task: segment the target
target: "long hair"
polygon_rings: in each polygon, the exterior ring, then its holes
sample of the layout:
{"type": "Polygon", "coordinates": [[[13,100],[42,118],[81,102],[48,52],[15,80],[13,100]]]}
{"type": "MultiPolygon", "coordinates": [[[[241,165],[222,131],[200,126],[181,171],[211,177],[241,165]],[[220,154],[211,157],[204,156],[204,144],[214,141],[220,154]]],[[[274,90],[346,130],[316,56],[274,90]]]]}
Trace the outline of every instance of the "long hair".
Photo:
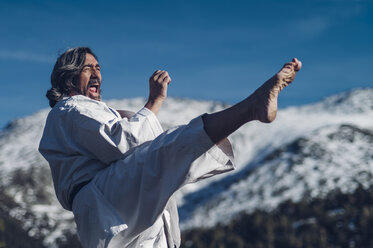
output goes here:
{"type": "Polygon", "coordinates": [[[71,48],[58,57],[53,69],[51,76],[51,89],[47,90],[46,96],[49,100],[49,104],[52,108],[59,101],[64,97],[69,96],[69,92],[74,91],[79,92],[79,76],[83,67],[86,57],[87,52],[92,55],[97,59],[96,55],[92,51],[89,47],[77,47],[75,48],[71,48]]]}

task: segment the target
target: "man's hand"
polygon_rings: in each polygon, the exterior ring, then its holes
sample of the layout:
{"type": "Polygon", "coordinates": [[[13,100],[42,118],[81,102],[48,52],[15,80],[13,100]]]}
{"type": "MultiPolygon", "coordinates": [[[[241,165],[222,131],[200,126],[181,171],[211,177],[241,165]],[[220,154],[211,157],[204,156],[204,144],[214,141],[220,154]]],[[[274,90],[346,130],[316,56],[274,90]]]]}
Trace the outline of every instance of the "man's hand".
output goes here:
{"type": "Polygon", "coordinates": [[[145,106],[147,108],[156,114],[158,114],[160,108],[167,96],[167,92],[168,86],[171,82],[171,78],[170,77],[166,71],[156,70],[150,78],[149,81],[149,89],[150,91],[148,100],[145,106]]]}

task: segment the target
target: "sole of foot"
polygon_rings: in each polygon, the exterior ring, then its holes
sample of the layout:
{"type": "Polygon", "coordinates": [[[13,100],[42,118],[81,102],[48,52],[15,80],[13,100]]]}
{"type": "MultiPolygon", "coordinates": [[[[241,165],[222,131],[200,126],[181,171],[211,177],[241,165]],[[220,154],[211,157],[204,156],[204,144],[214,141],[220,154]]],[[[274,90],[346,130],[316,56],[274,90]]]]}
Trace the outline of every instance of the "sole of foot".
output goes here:
{"type": "Polygon", "coordinates": [[[294,58],[292,61],[285,64],[280,71],[267,81],[253,93],[252,97],[253,96],[255,108],[255,119],[265,123],[269,123],[275,120],[277,113],[277,108],[278,96],[281,91],[287,86],[294,81],[295,76],[297,71],[301,70],[302,64],[298,59],[294,58]]]}

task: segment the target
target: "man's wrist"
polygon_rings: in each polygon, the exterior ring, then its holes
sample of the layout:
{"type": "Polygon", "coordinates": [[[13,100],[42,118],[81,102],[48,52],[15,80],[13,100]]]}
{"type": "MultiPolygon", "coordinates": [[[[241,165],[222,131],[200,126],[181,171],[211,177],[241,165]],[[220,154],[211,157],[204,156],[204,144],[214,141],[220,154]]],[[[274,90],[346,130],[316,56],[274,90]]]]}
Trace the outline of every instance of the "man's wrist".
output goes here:
{"type": "Polygon", "coordinates": [[[149,98],[147,101],[146,105],[151,106],[161,106],[163,104],[164,100],[164,99],[159,98],[155,99],[149,98]]]}
{"type": "Polygon", "coordinates": [[[155,114],[157,115],[165,99],[161,98],[153,99],[154,98],[149,98],[146,104],[145,105],[146,108],[150,110],[155,114]]]}

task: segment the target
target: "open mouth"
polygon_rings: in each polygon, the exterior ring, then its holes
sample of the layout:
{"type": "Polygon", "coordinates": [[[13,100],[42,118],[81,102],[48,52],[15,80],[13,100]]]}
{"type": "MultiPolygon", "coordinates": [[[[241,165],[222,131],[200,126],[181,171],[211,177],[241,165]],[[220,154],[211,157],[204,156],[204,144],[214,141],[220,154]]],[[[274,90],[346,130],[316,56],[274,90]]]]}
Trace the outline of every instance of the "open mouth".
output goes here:
{"type": "Polygon", "coordinates": [[[96,95],[99,91],[99,85],[97,84],[93,84],[95,85],[90,85],[89,88],[89,92],[92,93],[96,93],[96,95]]]}
{"type": "Polygon", "coordinates": [[[98,79],[94,78],[90,80],[88,84],[88,89],[89,93],[94,94],[92,95],[96,95],[100,93],[100,83],[98,79]]]}

